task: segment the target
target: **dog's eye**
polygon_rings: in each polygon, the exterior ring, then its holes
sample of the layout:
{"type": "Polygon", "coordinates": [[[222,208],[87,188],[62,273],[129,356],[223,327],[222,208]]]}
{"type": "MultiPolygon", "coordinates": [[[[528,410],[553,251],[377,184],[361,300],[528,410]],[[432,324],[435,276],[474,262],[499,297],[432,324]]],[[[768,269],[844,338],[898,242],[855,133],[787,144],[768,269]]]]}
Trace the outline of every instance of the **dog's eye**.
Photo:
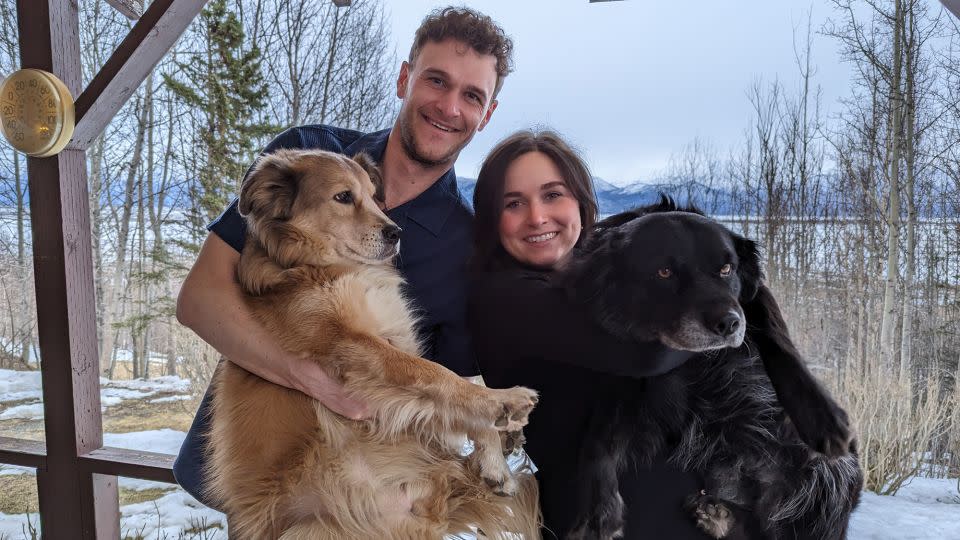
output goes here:
{"type": "Polygon", "coordinates": [[[722,266],[720,270],[720,275],[724,277],[725,277],[729,276],[732,272],[733,268],[731,264],[727,263],[722,266]]]}
{"type": "Polygon", "coordinates": [[[340,203],[345,204],[352,204],[354,200],[351,191],[343,191],[333,196],[334,200],[340,203]]]}
{"type": "Polygon", "coordinates": [[[671,269],[669,268],[660,268],[657,273],[659,277],[665,279],[670,278],[673,274],[671,269]]]}

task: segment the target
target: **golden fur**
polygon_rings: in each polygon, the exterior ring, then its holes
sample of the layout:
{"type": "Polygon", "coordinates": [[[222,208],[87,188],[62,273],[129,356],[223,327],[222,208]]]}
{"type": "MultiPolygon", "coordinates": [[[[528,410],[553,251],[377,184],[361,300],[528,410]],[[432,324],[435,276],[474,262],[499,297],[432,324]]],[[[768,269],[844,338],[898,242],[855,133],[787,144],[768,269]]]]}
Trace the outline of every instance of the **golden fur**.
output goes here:
{"type": "Polygon", "coordinates": [[[535,392],[524,388],[496,390],[473,384],[443,367],[421,358],[410,307],[401,293],[402,279],[390,262],[398,249],[389,232],[399,232],[374,201],[376,172],[366,159],[353,160],[330,152],[282,150],[261,159],[242,186],[239,207],[249,228],[237,275],[254,316],[290,351],[316,359],[328,374],[343,383],[349,394],[369,403],[375,417],[364,422],[344,419],[304,394],[267,382],[226,360],[214,374],[209,466],[205,473],[209,494],[221,503],[228,516],[231,538],[338,539],[431,539],[479,528],[489,537],[539,537],[536,484],[530,474],[512,476],[504,460],[499,432],[519,431],[536,401],[535,392]],[[460,452],[466,436],[474,441],[476,450],[465,459],[460,452]]]}

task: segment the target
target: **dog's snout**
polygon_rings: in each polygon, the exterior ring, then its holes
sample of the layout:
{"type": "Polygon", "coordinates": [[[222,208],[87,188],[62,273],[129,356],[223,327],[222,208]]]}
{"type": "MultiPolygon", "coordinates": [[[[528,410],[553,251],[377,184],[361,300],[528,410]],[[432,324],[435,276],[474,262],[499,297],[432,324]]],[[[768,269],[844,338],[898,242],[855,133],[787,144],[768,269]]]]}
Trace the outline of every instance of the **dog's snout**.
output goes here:
{"type": "Polygon", "coordinates": [[[730,310],[715,321],[712,329],[716,334],[724,337],[728,337],[738,331],[741,321],[739,314],[732,310],[730,310]]]}
{"type": "Polygon", "coordinates": [[[382,236],[385,242],[392,245],[398,243],[400,239],[401,228],[397,226],[392,224],[388,224],[383,227],[382,232],[382,236]]]}

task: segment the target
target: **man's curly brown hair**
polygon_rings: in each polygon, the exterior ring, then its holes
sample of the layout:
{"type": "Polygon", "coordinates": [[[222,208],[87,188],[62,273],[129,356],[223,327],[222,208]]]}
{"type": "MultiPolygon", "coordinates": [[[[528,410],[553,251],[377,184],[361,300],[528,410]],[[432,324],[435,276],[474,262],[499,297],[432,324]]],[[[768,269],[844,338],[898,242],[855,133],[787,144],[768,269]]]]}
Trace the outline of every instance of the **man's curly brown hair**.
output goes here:
{"type": "Polygon", "coordinates": [[[432,12],[425,18],[416,32],[413,44],[410,51],[408,62],[414,64],[422,48],[427,41],[438,43],[448,38],[457,40],[469,46],[481,55],[493,55],[496,59],[497,82],[491,99],[495,98],[502,86],[504,79],[513,69],[512,53],[513,47],[512,41],[496,23],[488,16],[466,7],[446,7],[432,12]]]}

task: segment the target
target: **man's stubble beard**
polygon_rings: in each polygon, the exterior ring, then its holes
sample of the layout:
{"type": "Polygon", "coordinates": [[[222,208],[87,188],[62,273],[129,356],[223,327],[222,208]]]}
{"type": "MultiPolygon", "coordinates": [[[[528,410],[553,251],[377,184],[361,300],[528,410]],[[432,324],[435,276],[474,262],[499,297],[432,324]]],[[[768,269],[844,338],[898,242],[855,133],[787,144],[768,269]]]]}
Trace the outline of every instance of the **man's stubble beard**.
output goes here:
{"type": "Polygon", "coordinates": [[[409,115],[401,115],[399,123],[400,138],[401,146],[405,154],[412,160],[426,167],[434,167],[444,165],[451,165],[457,157],[459,153],[471,140],[472,136],[465,140],[439,159],[432,159],[425,156],[418,150],[413,132],[410,126],[413,121],[412,116],[417,113],[411,110],[409,115]]]}

